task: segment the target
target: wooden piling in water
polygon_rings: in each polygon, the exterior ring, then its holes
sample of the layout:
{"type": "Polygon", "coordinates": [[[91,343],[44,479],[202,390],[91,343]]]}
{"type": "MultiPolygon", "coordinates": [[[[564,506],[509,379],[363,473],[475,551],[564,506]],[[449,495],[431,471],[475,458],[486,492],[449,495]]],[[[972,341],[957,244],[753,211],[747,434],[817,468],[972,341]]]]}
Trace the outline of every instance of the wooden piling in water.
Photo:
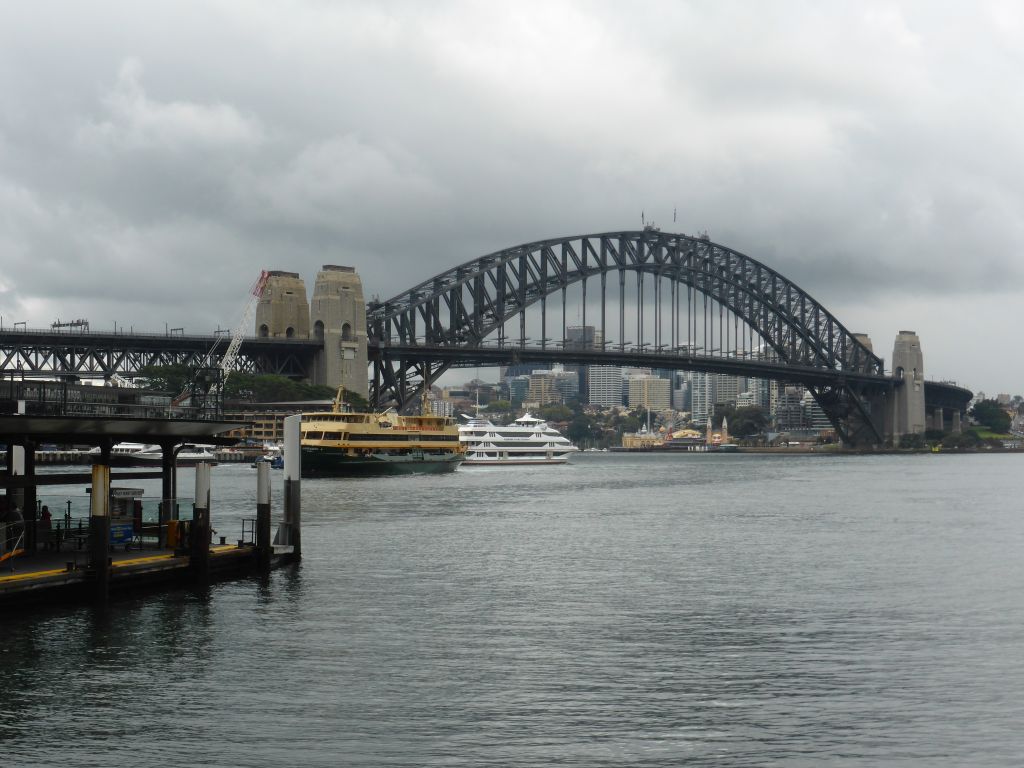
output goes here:
{"type": "Polygon", "coordinates": [[[92,468],[92,484],[91,489],[89,535],[90,549],[89,571],[93,581],[93,598],[97,604],[105,604],[109,597],[110,571],[110,557],[109,553],[110,531],[109,503],[110,491],[110,467],[96,463],[92,468]]]}
{"type": "Polygon", "coordinates": [[[273,548],[271,534],[271,500],[270,467],[269,462],[261,461],[257,463],[257,511],[256,534],[257,564],[261,573],[269,573],[273,548]]]}
{"type": "Polygon", "coordinates": [[[292,557],[294,561],[301,560],[301,414],[285,417],[283,424],[284,450],[284,519],[289,535],[289,543],[293,546],[292,557]]]}
{"type": "Polygon", "coordinates": [[[209,566],[211,531],[210,514],[211,516],[210,467],[208,463],[202,462],[197,465],[195,471],[195,502],[191,527],[190,565],[195,582],[201,586],[209,583],[209,566]]]}

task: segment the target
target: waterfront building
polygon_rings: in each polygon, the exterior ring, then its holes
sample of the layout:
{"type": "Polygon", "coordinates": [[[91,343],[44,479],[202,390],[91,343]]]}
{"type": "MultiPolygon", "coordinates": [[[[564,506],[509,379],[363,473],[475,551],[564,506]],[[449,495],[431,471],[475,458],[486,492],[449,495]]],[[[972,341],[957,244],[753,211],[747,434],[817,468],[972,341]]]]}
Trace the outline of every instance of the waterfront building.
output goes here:
{"type": "Polygon", "coordinates": [[[691,411],[691,404],[690,381],[679,381],[676,387],[672,392],[672,408],[678,411],[691,411]]]}
{"type": "Polygon", "coordinates": [[[623,368],[616,366],[589,366],[589,387],[588,400],[590,404],[605,407],[617,407],[623,405],[623,368]]]}
{"type": "Polygon", "coordinates": [[[691,389],[691,411],[693,422],[699,424],[710,418],[715,400],[715,380],[712,373],[699,372],[692,372],[690,381],[691,389]]]}
{"type": "MultiPolygon", "coordinates": [[[[601,331],[590,325],[566,327],[565,346],[566,351],[593,349],[599,349],[603,347],[603,336],[601,331]]],[[[565,365],[565,370],[577,372],[578,381],[578,396],[581,402],[589,402],[589,365],[565,365]]]]}
{"type": "Polygon", "coordinates": [[[433,415],[447,417],[453,417],[455,414],[455,406],[452,400],[446,399],[436,399],[432,398],[429,402],[430,406],[430,411],[433,415]]]}
{"type": "Polygon", "coordinates": [[[555,378],[550,371],[536,371],[528,377],[528,396],[530,400],[543,404],[564,402],[561,391],[557,388],[555,378]]]}
{"type": "Polygon", "coordinates": [[[579,382],[577,372],[564,370],[561,365],[556,365],[551,370],[543,369],[534,371],[528,378],[528,388],[527,395],[529,399],[541,403],[561,403],[578,398],[579,391],[579,382]]]}
{"type": "Polygon", "coordinates": [[[642,426],[639,432],[633,433],[624,433],[622,436],[622,447],[628,449],[649,449],[662,445],[665,436],[655,431],[648,432],[646,426],[642,426]]]}
{"type": "Polygon", "coordinates": [[[776,431],[797,431],[809,428],[809,422],[803,401],[804,387],[790,385],[783,388],[778,394],[774,415],[775,427],[776,431]]]}
{"type": "Polygon", "coordinates": [[[771,381],[765,379],[753,378],[748,378],[746,391],[752,396],[752,402],[749,404],[766,409],[769,407],[771,398],[770,393],[771,381]]]}
{"type": "Polygon", "coordinates": [[[474,401],[478,401],[482,405],[486,405],[492,400],[497,398],[500,392],[498,387],[478,379],[473,379],[465,385],[465,389],[469,392],[474,401]]]}
{"type": "Polygon", "coordinates": [[[784,392],[785,386],[782,382],[772,380],[768,382],[768,406],[769,414],[773,420],[777,411],[779,400],[784,392]]]}
{"type": "Polygon", "coordinates": [[[643,408],[656,411],[671,409],[671,382],[658,376],[650,375],[633,375],[628,382],[628,404],[630,408],[643,408]]]}
{"type": "Polygon", "coordinates": [[[805,418],[808,428],[821,432],[833,429],[833,426],[828,418],[820,406],[809,391],[805,391],[802,400],[805,414],[805,418]]]}
{"type": "Polygon", "coordinates": [[[551,364],[533,363],[518,363],[511,365],[499,367],[499,375],[504,380],[520,376],[528,376],[538,370],[546,370],[551,368],[551,364]]]}
{"type": "Polygon", "coordinates": [[[266,403],[229,403],[224,406],[223,421],[244,424],[240,428],[229,431],[226,435],[239,441],[262,444],[271,443],[281,443],[284,439],[284,418],[313,409],[329,409],[333,404],[332,400],[266,403]]]}
{"type": "Polygon", "coordinates": [[[737,376],[718,374],[712,374],[715,378],[715,391],[714,404],[719,405],[735,405],[738,399],[739,393],[745,389],[745,379],[737,376]]]}
{"type": "Polygon", "coordinates": [[[509,395],[508,399],[515,405],[520,405],[527,399],[529,391],[530,379],[530,375],[517,375],[507,379],[509,391],[509,395]]]}
{"type": "Polygon", "coordinates": [[[551,377],[553,386],[560,394],[563,402],[579,399],[580,395],[580,380],[578,371],[571,370],[556,363],[548,375],[551,377]]]}

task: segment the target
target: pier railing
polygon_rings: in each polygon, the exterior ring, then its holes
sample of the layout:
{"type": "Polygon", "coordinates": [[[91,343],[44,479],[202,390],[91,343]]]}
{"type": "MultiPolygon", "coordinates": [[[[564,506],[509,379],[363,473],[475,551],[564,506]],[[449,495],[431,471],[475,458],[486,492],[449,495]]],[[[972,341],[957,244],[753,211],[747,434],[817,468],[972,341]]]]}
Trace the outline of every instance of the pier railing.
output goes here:
{"type": "MultiPolygon", "coordinates": [[[[123,514],[111,516],[111,547],[123,546],[127,549],[177,548],[188,540],[189,528],[193,516],[194,500],[190,497],[164,500],[157,496],[144,496],[133,500],[132,507],[123,514]]],[[[41,549],[72,553],[79,552],[84,555],[89,552],[90,536],[89,524],[91,499],[89,495],[41,494],[37,497],[37,509],[34,521],[19,523],[22,527],[35,525],[35,540],[41,549]],[[51,513],[49,527],[43,521],[43,506],[51,513]]],[[[255,544],[254,518],[242,515],[242,511],[227,509],[212,535],[221,539],[255,544]]],[[[0,540],[0,553],[4,543],[0,540]]]]}
{"type": "Polygon", "coordinates": [[[203,400],[199,405],[178,405],[170,396],[123,388],[76,385],[65,380],[56,381],[32,379],[18,379],[13,377],[0,380],[0,415],[18,413],[23,408],[25,415],[48,416],[83,416],[104,418],[115,417],[122,418],[216,420],[223,416],[218,403],[212,399],[203,400]]]}

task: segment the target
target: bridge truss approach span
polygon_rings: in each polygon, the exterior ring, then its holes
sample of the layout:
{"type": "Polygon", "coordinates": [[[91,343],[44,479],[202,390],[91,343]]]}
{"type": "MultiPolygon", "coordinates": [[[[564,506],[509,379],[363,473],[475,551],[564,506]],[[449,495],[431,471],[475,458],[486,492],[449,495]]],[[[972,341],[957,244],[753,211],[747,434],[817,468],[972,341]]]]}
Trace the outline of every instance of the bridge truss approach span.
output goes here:
{"type": "MultiPolygon", "coordinates": [[[[110,378],[116,375],[131,379],[146,367],[179,365],[194,368],[218,364],[228,347],[228,340],[224,336],[85,332],[65,332],[50,330],[22,330],[0,329],[0,371],[31,377],[51,378],[57,375],[74,375],[84,378],[110,378]]],[[[234,368],[244,372],[277,374],[297,378],[309,378],[315,356],[322,348],[322,343],[314,340],[243,338],[234,368]]]]}
{"type": "Polygon", "coordinates": [[[572,236],[519,245],[466,262],[388,300],[368,304],[369,355],[373,366],[372,400],[379,405],[392,401],[405,408],[416,401],[425,383],[451,367],[549,361],[721,372],[800,383],[808,388],[847,444],[882,443],[886,403],[896,382],[885,375],[883,361],[806,291],[763,263],[702,237],[668,233],[649,227],[643,230],[572,236]],[[581,337],[573,328],[593,329],[581,337]]]}

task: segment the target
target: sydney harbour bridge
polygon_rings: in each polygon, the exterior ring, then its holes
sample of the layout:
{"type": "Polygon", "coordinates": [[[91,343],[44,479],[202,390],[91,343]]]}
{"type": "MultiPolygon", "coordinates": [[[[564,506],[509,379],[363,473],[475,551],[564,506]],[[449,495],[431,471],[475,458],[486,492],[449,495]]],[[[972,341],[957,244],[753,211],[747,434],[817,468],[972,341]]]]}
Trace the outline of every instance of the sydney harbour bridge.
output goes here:
{"type": "MultiPolygon", "coordinates": [[[[800,384],[811,393],[847,445],[881,444],[897,435],[958,422],[972,394],[949,383],[925,381],[919,344],[912,332],[900,333],[889,372],[866,336],[851,332],[817,300],[770,266],[704,237],[647,229],[555,238],[518,245],[465,262],[384,301],[374,300],[365,304],[365,330],[358,320],[345,338],[363,344],[370,369],[369,399],[377,406],[413,407],[425,387],[450,368],[552,362],[721,373],[800,384]]],[[[201,365],[219,359],[228,345],[216,336],[40,331],[0,329],[0,372],[34,376],[61,374],[131,378],[147,365],[201,365]]],[[[242,370],[313,379],[332,342],[320,329],[306,337],[243,337],[235,366],[242,370]]]]}

